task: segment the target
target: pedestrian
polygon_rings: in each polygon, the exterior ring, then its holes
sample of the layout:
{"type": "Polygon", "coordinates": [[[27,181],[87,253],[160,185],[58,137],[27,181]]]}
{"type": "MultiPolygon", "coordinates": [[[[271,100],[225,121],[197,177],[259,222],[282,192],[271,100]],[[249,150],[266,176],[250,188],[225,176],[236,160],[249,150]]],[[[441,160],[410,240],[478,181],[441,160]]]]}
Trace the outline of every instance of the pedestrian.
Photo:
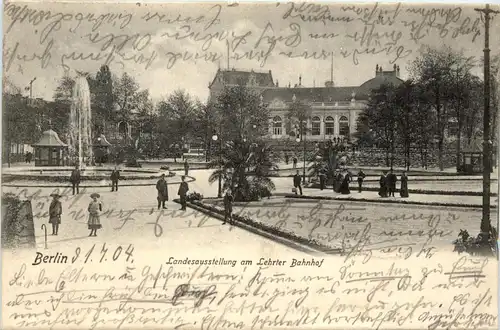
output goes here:
{"type": "Polygon", "coordinates": [[[33,154],[30,152],[28,152],[27,158],[29,159],[27,159],[29,164],[30,164],[32,159],[33,159],[33,154]]]}
{"type": "Polygon", "coordinates": [[[80,172],[79,167],[77,164],[72,172],[70,177],[70,181],[72,185],[73,196],[74,194],[75,196],[75,190],[78,195],[79,193],[79,187],[81,180],[81,176],[80,172]]]}
{"type": "Polygon", "coordinates": [[[296,173],[293,178],[293,182],[295,190],[295,194],[297,194],[297,189],[299,189],[301,195],[303,194],[301,184],[302,179],[300,175],[298,170],[297,169],[296,173]]]}
{"type": "Polygon", "coordinates": [[[326,169],[321,167],[319,175],[320,185],[320,190],[324,190],[326,185],[326,169]]]}
{"type": "Polygon", "coordinates": [[[189,171],[189,164],[187,159],[185,159],[184,166],[185,176],[187,176],[189,171]]]}
{"type": "Polygon", "coordinates": [[[229,187],[226,192],[224,196],[224,220],[223,225],[226,224],[226,223],[229,218],[229,222],[232,226],[233,222],[232,211],[232,206],[234,199],[231,189],[229,187]]]}
{"type": "Polygon", "coordinates": [[[380,177],[379,181],[380,187],[379,192],[379,196],[384,198],[387,197],[387,173],[385,170],[380,177]]]}
{"type": "Polygon", "coordinates": [[[400,196],[403,198],[405,198],[409,197],[408,184],[408,177],[405,171],[403,171],[401,178],[400,196]]]}
{"type": "Polygon", "coordinates": [[[97,200],[101,196],[97,193],[92,193],[90,196],[92,199],[88,207],[89,216],[88,221],[88,228],[90,231],[89,237],[92,236],[96,236],[97,229],[101,229],[102,227],[101,223],[100,222],[100,212],[102,212],[102,204],[97,200]]]}
{"type": "Polygon", "coordinates": [[[187,193],[189,189],[188,184],[189,183],[185,182],[185,176],[182,176],[181,179],[182,181],[179,187],[178,194],[180,197],[181,206],[181,210],[186,210],[187,200],[186,202],[187,193]]]}
{"type": "Polygon", "coordinates": [[[358,192],[361,193],[362,191],[362,185],[364,180],[366,176],[364,172],[360,169],[357,175],[358,188],[358,192]]]}
{"type": "Polygon", "coordinates": [[[112,184],[112,192],[117,191],[118,191],[118,182],[120,178],[120,171],[119,171],[117,166],[116,165],[114,169],[112,172],[110,177],[112,184]]]}
{"type": "Polygon", "coordinates": [[[292,160],[293,162],[293,169],[296,169],[297,165],[297,163],[298,161],[296,156],[294,156],[292,160]]]}
{"type": "Polygon", "coordinates": [[[340,191],[341,194],[350,194],[350,189],[349,185],[351,181],[351,176],[347,170],[344,170],[342,174],[342,178],[341,182],[340,191]]]}
{"type": "Polygon", "coordinates": [[[285,162],[287,166],[289,163],[289,156],[286,152],[285,155],[285,162]]]}
{"type": "Polygon", "coordinates": [[[337,170],[335,175],[334,184],[334,192],[339,193],[340,193],[340,191],[343,179],[342,172],[341,174],[340,170],[337,170]]]}
{"type": "Polygon", "coordinates": [[[49,223],[51,223],[52,227],[52,235],[58,235],[58,230],[59,226],[61,223],[62,205],[59,199],[62,196],[57,193],[54,193],[50,195],[53,199],[50,205],[49,210],[49,223]]]}
{"type": "Polygon", "coordinates": [[[165,209],[167,208],[165,204],[168,199],[168,185],[165,179],[165,174],[162,174],[156,185],[156,187],[158,194],[157,198],[158,204],[158,209],[162,208],[165,209]]]}
{"type": "Polygon", "coordinates": [[[395,197],[396,184],[398,180],[396,174],[394,174],[392,169],[391,169],[387,177],[388,183],[389,197],[395,197]]]}
{"type": "Polygon", "coordinates": [[[28,159],[29,155],[29,152],[26,152],[25,157],[25,162],[26,164],[29,163],[28,159]]]}

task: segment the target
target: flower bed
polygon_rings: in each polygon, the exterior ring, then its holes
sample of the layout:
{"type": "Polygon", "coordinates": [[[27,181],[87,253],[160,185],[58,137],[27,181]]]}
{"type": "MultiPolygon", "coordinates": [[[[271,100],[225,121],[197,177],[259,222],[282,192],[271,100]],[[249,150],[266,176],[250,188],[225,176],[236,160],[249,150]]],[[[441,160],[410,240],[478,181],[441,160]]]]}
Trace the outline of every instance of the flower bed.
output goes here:
{"type": "MultiPolygon", "coordinates": [[[[439,206],[451,206],[456,207],[477,208],[481,205],[471,204],[450,203],[442,202],[426,202],[412,201],[401,199],[396,200],[380,198],[355,198],[349,197],[343,198],[339,198],[327,196],[308,196],[291,194],[287,194],[283,196],[286,198],[302,199],[317,200],[332,200],[341,201],[364,202],[389,203],[396,204],[422,205],[439,206]]],[[[496,205],[490,205],[490,208],[496,208],[496,205]]],[[[341,196],[347,196],[346,194],[341,196]]]]}
{"type": "MultiPolygon", "coordinates": [[[[330,247],[322,244],[316,240],[302,237],[290,232],[286,232],[275,226],[269,226],[254,220],[247,216],[241,216],[233,213],[233,218],[236,226],[245,227],[240,224],[242,224],[266,233],[271,235],[274,237],[282,238],[311,248],[318,251],[325,252],[341,252],[337,249],[333,249],[330,247]]],[[[225,211],[212,205],[208,205],[200,201],[188,202],[188,206],[192,207],[202,212],[217,215],[222,218],[225,211]]]]}
{"type": "MultiPolygon", "coordinates": [[[[413,189],[409,189],[409,194],[417,194],[438,195],[461,196],[483,196],[482,192],[466,191],[458,191],[436,190],[413,189]]],[[[304,187],[316,189],[320,189],[320,185],[316,183],[312,183],[304,187]]],[[[363,187],[363,191],[378,191],[380,188],[372,187],[363,187]]],[[[490,194],[491,197],[497,197],[499,194],[492,192],[490,194]]],[[[357,190],[357,187],[349,187],[353,190],[357,190]]],[[[400,189],[396,189],[395,192],[398,193],[400,192],[400,189]]],[[[330,186],[329,189],[333,189],[330,186]]]]}

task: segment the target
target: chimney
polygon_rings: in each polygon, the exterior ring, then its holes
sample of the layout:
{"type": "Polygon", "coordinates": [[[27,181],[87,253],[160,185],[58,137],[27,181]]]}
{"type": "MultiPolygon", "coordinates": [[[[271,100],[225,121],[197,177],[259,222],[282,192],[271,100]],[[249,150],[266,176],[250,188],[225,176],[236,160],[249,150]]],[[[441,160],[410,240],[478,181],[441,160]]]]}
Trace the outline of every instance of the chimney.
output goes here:
{"type": "Polygon", "coordinates": [[[379,66],[377,63],[376,65],[376,74],[377,76],[379,70],[379,66]]]}
{"type": "Polygon", "coordinates": [[[291,83],[289,82],[288,88],[291,88],[291,83]]]}
{"type": "Polygon", "coordinates": [[[301,82],[302,78],[300,74],[299,79],[299,86],[302,86],[301,82]]]}
{"type": "Polygon", "coordinates": [[[398,64],[397,69],[396,76],[399,77],[400,77],[400,68],[398,64]]]}
{"type": "Polygon", "coordinates": [[[277,79],[276,82],[276,87],[279,87],[279,83],[277,79]]]}
{"type": "Polygon", "coordinates": [[[393,71],[396,71],[397,69],[397,67],[395,63],[393,66],[393,71]]]}

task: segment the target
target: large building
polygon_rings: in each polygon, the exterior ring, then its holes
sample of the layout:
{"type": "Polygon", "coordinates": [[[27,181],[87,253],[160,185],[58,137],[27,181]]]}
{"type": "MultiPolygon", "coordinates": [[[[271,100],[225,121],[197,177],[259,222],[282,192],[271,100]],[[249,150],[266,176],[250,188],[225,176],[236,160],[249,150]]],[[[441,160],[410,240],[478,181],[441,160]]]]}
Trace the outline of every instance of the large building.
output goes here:
{"type": "Polygon", "coordinates": [[[376,65],[374,75],[368,80],[359,86],[349,86],[335,87],[332,79],[326,82],[324,87],[306,87],[302,85],[302,77],[298,76],[298,82],[293,86],[280,87],[278,81],[274,82],[272,72],[243,71],[239,70],[218,70],[212,82],[209,86],[211,100],[215,98],[225,86],[245,85],[260,94],[261,100],[268,105],[271,114],[269,120],[269,136],[275,140],[286,140],[295,134],[292,123],[288,122],[287,115],[290,104],[296,101],[311,104],[312,114],[307,123],[308,130],[307,137],[309,141],[313,140],[318,141],[346,137],[355,131],[357,118],[368,102],[371,90],[379,87],[383,84],[391,84],[398,85],[402,83],[399,66],[394,65],[391,71],[384,71],[381,66],[376,65]]]}

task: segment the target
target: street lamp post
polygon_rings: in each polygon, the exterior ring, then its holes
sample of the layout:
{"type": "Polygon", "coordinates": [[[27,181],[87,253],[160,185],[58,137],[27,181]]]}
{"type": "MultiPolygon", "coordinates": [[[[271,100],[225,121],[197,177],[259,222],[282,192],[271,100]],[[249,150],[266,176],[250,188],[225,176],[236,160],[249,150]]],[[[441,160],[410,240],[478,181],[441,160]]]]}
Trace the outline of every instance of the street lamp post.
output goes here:
{"type": "Polygon", "coordinates": [[[491,170],[490,153],[490,71],[490,60],[489,37],[489,24],[491,17],[490,15],[500,13],[497,11],[489,9],[489,4],[486,4],[486,8],[482,9],[474,9],[477,11],[484,14],[485,30],[484,62],[484,101],[483,130],[483,196],[482,209],[481,232],[485,234],[486,237],[489,237],[491,227],[490,214],[490,174],[491,170]]]}
{"type": "MultiPolygon", "coordinates": [[[[218,180],[218,197],[221,198],[222,196],[222,139],[220,139],[219,144],[219,166],[220,172],[218,180]]],[[[219,138],[216,132],[213,133],[212,139],[214,142],[218,140],[219,138]]]]}
{"type": "Polygon", "coordinates": [[[101,147],[102,149],[101,144],[101,138],[99,137],[97,138],[98,144],[98,149],[99,151],[97,159],[98,157],[98,166],[102,166],[102,152],[101,147]]]}
{"type": "Polygon", "coordinates": [[[305,183],[306,179],[306,141],[305,134],[303,126],[303,121],[301,121],[300,125],[300,139],[298,136],[296,139],[297,142],[300,142],[302,139],[303,145],[303,183],[305,183]]]}

